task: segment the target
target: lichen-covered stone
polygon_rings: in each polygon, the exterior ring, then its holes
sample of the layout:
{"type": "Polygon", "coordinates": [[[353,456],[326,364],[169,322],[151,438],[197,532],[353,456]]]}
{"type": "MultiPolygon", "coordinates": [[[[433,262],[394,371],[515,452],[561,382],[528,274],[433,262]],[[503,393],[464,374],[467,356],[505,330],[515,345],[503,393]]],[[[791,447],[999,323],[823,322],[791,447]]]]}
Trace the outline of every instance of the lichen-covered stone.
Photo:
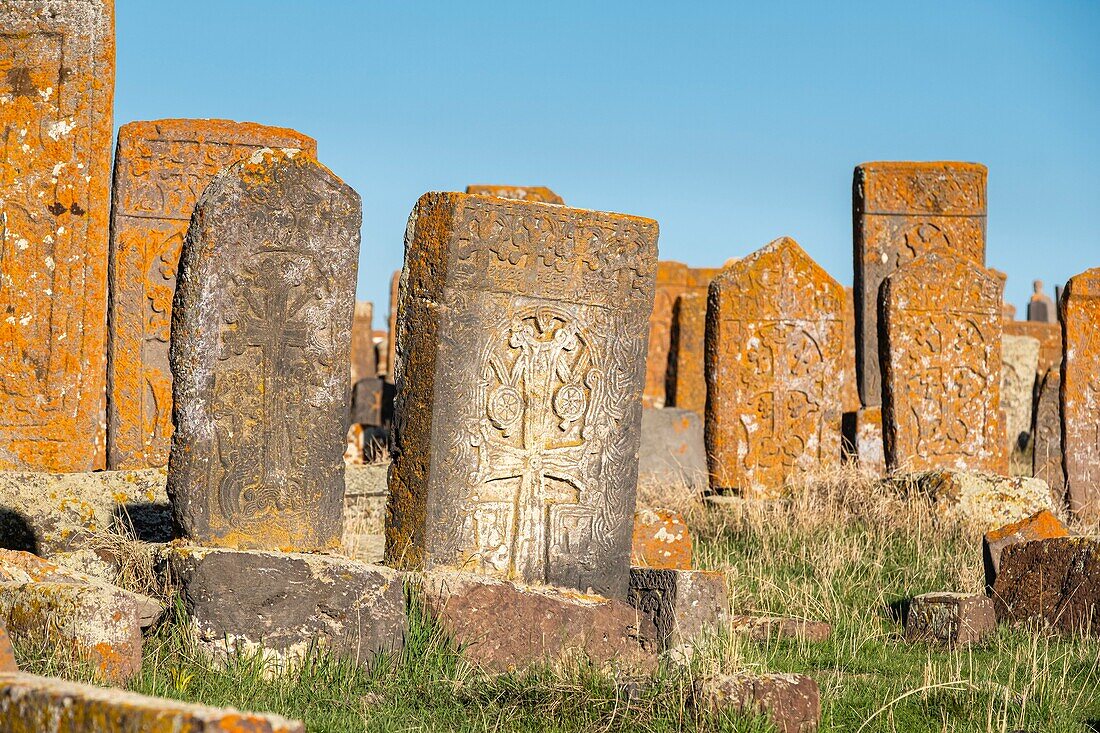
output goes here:
{"type": "MultiPolygon", "coordinates": [[[[978,163],[942,162],[871,162],[856,166],[853,183],[856,337],[859,392],[863,406],[882,405],[878,309],[881,283],[897,268],[929,252],[937,252],[962,259],[980,267],[985,265],[986,204],[987,169],[978,163]]],[[[999,296],[996,313],[1001,316],[999,296]]]]}
{"type": "Polygon", "coordinates": [[[705,291],[697,292],[684,292],[677,297],[673,307],[668,374],[666,385],[666,406],[694,411],[702,419],[705,413],[706,393],[705,370],[705,338],[707,295],[705,291]]]}
{"type": "Polygon", "coordinates": [[[0,623],[0,673],[10,673],[19,671],[15,657],[13,645],[7,632],[5,624],[0,623]]]}
{"type": "Polygon", "coordinates": [[[649,568],[631,568],[629,602],[638,612],[643,639],[656,638],[658,649],[663,651],[690,644],[705,633],[716,631],[724,626],[728,618],[728,601],[725,577],[722,573],[687,569],[649,568]]]}
{"type": "Polygon", "coordinates": [[[392,385],[395,381],[395,365],[397,350],[396,344],[397,332],[397,321],[402,272],[400,270],[393,273],[390,283],[389,298],[388,329],[389,327],[386,354],[386,379],[392,385]]]}
{"type": "Polygon", "coordinates": [[[755,496],[772,496],[792,480],[840,461],[841,383],[844,337],[843,288],[809,257],[793,239],[781,238],[726,268],[711,282],[707,315],[706,356],[707,401],[706,412],[706,443],[712,489],[735,489],[755,496]]]}
{"type": "Polygon", "coordinates": [[[1000,309],[1004,280],[972,262],[932,252],[900,266],[882,282],[881,318],[885,339],[882,344],[883,418],[885,458],[888,470],[921,471],[935,469],[1006,472],[1007,466],[1000,390],[1002,375],[1001,344],[1003,322],[1000,309]]]}
{"type": "Polygon", "coordinates": [[[173,372],[174,428],[167,486],[178,528],[192,541],[234,548],[316,551],[336,549],[340,542],[348,402],[349,354],[361,217],[360,196],[307,154],[264,149],[218,174],[200,197],[181,254],[174,306],[170,364],[173,372]]]}
{"type": "Polygon", "coordinates": [[[113,688],[104,688],[57,679],[24,674],[1,674],[0,679],[0,729],[13,733],[199,733],[304,733],[305,729],[301,722],[289,720],[276,715],[241,712],[231,708],[217,708],[146,696],[113,688]]]}
{"type": "Polygon", "coordinates": [[[646,407],[660,408],[670,403],[667,394],[667,385],[669,377],[670,353],[675,303],[681,295],[692,293],[705,295],[710,281],[720,270],[716,268],[691,268],[682,263],[673,261],[660,261],[657,266],[655,295],[653,308],[649,321],[649,338],[646,365],[646,382],[643,398],[646,407]]]}
{"type": "Polygon", "coordinates": [[[985,596],[960,593],[935,592],[921,595],[910,599],[905,625],[906,638],[912,641],[933,641],[956,645],[963,645],[979,642],[996,628],[996,618],[992,600],[985,596]]]}
{"type": "Polygon", "coordinates": [[[1003,331],[1006,336],[1024,336],[1037,339],[1040,344],[1037,370],[1040,375],[1046,374],[1050,369],[1059,365],[1062,359],[1062,336],[1060,323],[1045,323],[1029,321],[1006,321],[1003,325],[1003,331]]]}
{"type": "Polygon", "coordinates": [[[200,646],[216,660],[237,654],[260,653],[280,667],[302,660],[313,644],[364,664],[380,652],[401,648],[407,624],[402,572],[335,556],[177,546],[168,548],[167,568],[170,584],[177,587],[200,646]]]}
{"type": "Polygon", "coordinates": [[[678,408],[644,408],[642,415],[638,471],[638,485],[653,487],[666,486],[672,491],[685,487],[694,492],[704,492],[708,485],[703,419],[696,413],[678,408]]]}
{"type": "Polygon", "coordinates": [[[1005,547],[1030,541],[1069,536],[1068,530],[1056,516],[1046,509],[1021,520],[986,532],[983,538],[983,559],[987,588],[992,589],[999,571],[1001,555],[1005,547]]]}
{"type": "Polygon", "coordinates": [[[864,471],[876,476],[883,476],[886,472],[882,417],[882,410],[880,406],[860,408],[855,415],[854,438],[854,445],[857,465],[864,471]]]}
{"type": "Polygon", "coordinates": [[[1001,622],[1017,622],[1037,619],[1060,631],[1100,636],[1100,538],[1065,537],[1026,542],[1005,547],[1001,553],[1000,567],[993,590],[997,619],[1001,622]]]}
{"type": "Polygon", "coordinates": [[[825,642],[831,637],[832,627],[828,622],[788,617],[735,615],[730,618],[729,629],[732,634],[748,637],[755,642],[765,642],[774,638],[793,639],[818,643],[825,642]]]}
{"type": "Polygon", "coordinates": [[[1067,495],[1070,507],[1077,515],[1088,521],[1100,520],[1100,397],[1100,268],[1094,268],[1073,277],[1067,282],[1060,304],[1065,350],[1061,374],[1061,403],[1063,426],[1063,450],[1067,495]]]}
{"type": "Polygon", "coordinates": [[[945,470],[908,474],[897,474],[894,480],[904,489],[914,489],[934,501],[934,509],[939,516],[964,525],[977,533],[983,533],[1026,518],[1040,511],[1053,509],[1049,487],[1044,481],[1030,477],[1012,477],[988,473],[949,471],[945,470]]]}
{"type": "Polygon", "coordinates": [[[0,3],[0,140],[0,293],[0,416],[0,470],[86,471],[104,468],[105,440],[103,425],[106,339],[108,225],[115,41],[113,0],[25,0],[0,3]]]}
{"type": "Polygon", "coordinates": [[[1033,440],[1032,475],[1047,482],[1051,489],[1056,509],[1065,503],[1065,476],[1063,462],[1060,393],[1061,376],[1060,369],[1055,368],[1048,371],[1042,381],[1036,403],[1032,432],[1033,440]]]}
{"type": "Polygon", "coordinates": [[[684,570],[692,570],[692,536],[681,514],[665,509],[652,509],[646,508],[635,512],[631,559],[632,567],[684,570]]]}
{"type": "Polygon", "coordinates": [[[842,361],[842,369],[838,376],[841,381],[841,404],[843,413],[856,413],[861,407],[856,370],[857,353],[856,349],[854,292],[853,288],[844,286],[845,295],[843,306],[844,347],[842,361]]]}
{"type": "Polygon", "coordinates": [[[373,314],[373,304],[366,301],[355,301],[351,335],[350,355],[351,373],[351,384],[355,386],[361,379],[376,378],[378,373],[377,356],[373,340],[374,334],[372,322],[373,314]]]}
{"type": "Polygon", "coordinates": [[[486,185],[475,184],[467,186],[465,193],[469,194],[519,200],[564,205],[563,198],[545,186],[520,186],[486,185]]]}
{"type": "Polygon", "coordinates": [[[397,340],[397,385],[386,553],[387,561],[408,568],[446,567],[626,597],[635,498],[648,320],[653,296],[657,224],[650,219],[543,204],[453,193],[428,193],[417,202],[407,229],[397,340]]]}
{"type": "Polygon", "coordinates": [[[1025,474],[1030,472],[1023,467],[1030,468],[1031,460],[1027,453],[1030,443],[1033,403],[1040,348],[1039,340],[1029,337],[1004,334],[1002,338],[1002,360],[1001,405],[1005,416],[1006,438],[1006,449],[1009,453],[1012,467],[1022,469],[1012,472],[1025,474]]]}
{"type": "Polygon", "coordinates": [[[167,465],[172,427],[172,381],[168,358],[172,306],[180,251],[195,204],[211,179],[220,171],[264,147],[302,149],[315,156],[317,144],[311,138],[289,129],[214,119],[169,119],[127,123],[119,128],[113,180],[111,223],[107,427],[109,469],[136,469],[167,465]]]}
{"type": "Polygon", "coordinates": [[[809,677],[792,674],[740,674],[736,675],[717,675],[698,679],[693,684],[691,702],[694,707],[716,713],[731,711],[747,716],[765,716],[780,733],[814,733],[818,728],[821,715],[820,691],[816,682],[809,677]]]}

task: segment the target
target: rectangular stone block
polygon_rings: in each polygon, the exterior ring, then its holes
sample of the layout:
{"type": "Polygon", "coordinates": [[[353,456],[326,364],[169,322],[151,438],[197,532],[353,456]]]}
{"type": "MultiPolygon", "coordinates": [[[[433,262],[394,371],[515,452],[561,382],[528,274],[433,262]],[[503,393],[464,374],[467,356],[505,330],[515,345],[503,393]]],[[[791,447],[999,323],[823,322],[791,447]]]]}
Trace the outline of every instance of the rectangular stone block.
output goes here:
{"type": "Polygon", "coordinates": [[[706,399],[705,364],[705,334],[707,297],[705,292],[686,292],[677,297],[673,309],[666,402],[670,406],[695,412],[700,418],[704,418],[706,399]]]}
{"type": "Polygon", "coordinates": [[[1071,510],[1085,521],[1100,520],[1100,268],[1094,268],[1073,277],[1067,282],[1060,305],[1065,351],[1061,374],[1061,403],[1063,427],[1063,452],[1067,494],[1071,510]]]}
{"type": "Polygon", "coordinates": [[[0,470],[87,471],[105,467],[104,408],[106,336],[108,221],[114,70],[114,13],[112,0],[26,1],[0,4],[0,141],[0,341],[0,470]]]}
{"type": "Polygon", "coordinates": [[[356,300],[352,325],[350,354],[351,370],[351,384],[356,384],[359,380],[377,377],[378,367],[373,339],[374,331],[372,326],[373,306],[370,302],[356,300]]]}
{"type": "Polygon", "coordinates": [[[983,560],[987,589],[992,592],[1000,566],[1000,560],[1003,550],[1008,546],[1030,541],[1069,536],[1068,530],[1049,510],[1043,510],[1021,520],[986,532],[983,538],[983,560]]]}
{"type": "Polygon", "coordinates": [[[659,650],[665,651],[691,643],[706,633],[712,633],[723,627],[728,619],[728,601],[725,577],[722,573],[705,571],[658,568],[635,568],[631,569],[629,602],[638,612],[643,638],[656,638],[659,650]]]}
{"type": "Polygon", "coordinates": [[[362,378],[353,384],[350,417],[350,423],[368,426],[380,426],[383,422],[383,410],[384,380],[379,377],[362,378]]]}
{"type": "Polygon", "coordinates": [[[1030,473],[1031,457],[1028,453],[1031,443],[1032,414],[1040,346],[1038,339],[1025,336],[1014,336],[1006,334],[1002,336],[1002,359],[1001,404],[1005,416],[1006,436],[1006,450],[1009,454],[1011,473],[1022,475],[1030,473]]]}
{"type": "Polygon", "coordinates": [[[692,536],[681,514],[665,509],[641,509],[635,514],[631,556],[631,564],[635,568],[648,568],[678,570],[692,570],[692,536]]]}
{"type": "Polygon", "coordinates": [[[946,469],[1007,473],[1007,457],[1001,399],[1002,361],[1002,321],[1000,309],[1004,280],[972,262],[932,252],[902,265],[883,281],[881,318],[885,337],[882,355],[884,448],[887,469],[915,471],[946,469]]]}
{"type": "Polygon", "coordinates": [[[745,716],[764,716],[779,733],[813,733],[817,731],[821,716],[820,688],[814,680],[804,675],[786,674],[739,674],[702,677],[693,682],[691,701],[693,707],[713,713],[732,712],[745,716]]]}
{"type": "Polygon", "coordinates": [[[646,383],[643,399],[647,407],[662,407],[669,403],[667,395],[667,384],[669,376],[671,341],[674,305],[680,296],[687,293],[694,293],[705,295],[710,282],[721,270],[717,268],[691,268],[682,263],[673,261],[662,261],[657,264],[656,285],[653,308],[649,321],[649,343],[646,362],[646,383]]]}
{"type": "Polygon", "coordinates": [[[270,714],[240,712],[232,708],[217,708],[146,696],[114,688],[104,688],[57,679],[24,674],[0,674],[0,729],[8,731],[79,731],[83,733],[129,733],[133,731],[191,731],[195,733],[305,733],[303,723],[270,714]]]}
{"type": "Polygon", "coordinates": [[[1005,336],[1029,337],[1037,339],[1040,344],[1037,370],[1040,376],[1047,373],[1050,369],[1060,364],[1062,357],[1062,338],[1061,327],[1059,323],[1046,323],[1026,321],[1006,321],[1003,325],[1003,331],[1005,336]]]}
{"type": "Polygon", "coordinates": [[[979,164],[952,162],[871,162],[856,167],[853,180],[856,340],[858,360],[859,395],[864,406],[880,406],[882,398],[879,343],[878,308],[881,283],[898,267],[920,256],[933,251],[965,260],[979,266],[985,266],[986,200],[987,167],[979,164]]]}
{"type": "Polygon", "coordinates": [[[901,490],[914,491],[932,500],[936,514],[948,520],[960,523],[978,533],[983,533],[1026,518],[1040,511],[1053,509],[1049,487],[1042,480],[1023,476],[1006,476],[988,473],[941,470],[910,474],[898,473],[892,478],[901,490]]]}
{"type": "Polygon", "coordinates": [[[1012,622],[1039,620],[1062,632],[1100,636],[1100,539],[1080,537],[1065,537],[1026,542],[1005,547],[1001,555],[1000,568],[992,591],[998,622],[1012,622]]]}
{"type": "Polygon", "coordinates": [[[486,196],[534,202],[556,204],[560,205],[564,204],[563,198],[545,186],[514,186],[474,184],[466,187],[465,193],[473,195],[486,196]]]}
{"type": "Polygon", "coordinates": [[[658,495],[685,494],[697,494],[707,490],[708,483],[703,420],[695,413],[681,408],[643,408],[641,431],[641,445],[638,464],[638,485],[658,495]]]}
{"type": "Polygon", "coordinates": [[[407,568],[454,568],[625,597],[635,496],[648,321],[653,297],[657,226],[654,220],[534,203],[452,193],[429,193],[420,199],[410,218],[399,308],[396,415],[386,560],[407,568]]]}
{"type": "Polygon", "coordinates": [[[1061,380],[1060,369],[1050,369],[1042,381],[1036,403],[1032,432],[1033,440],[1032,475],[1047,482],[1051,489],[1055,508],[1065,505],[1065,476],[1063,464],[1060,388],[1061,380]]]}
{"type": "Polygon", "coordinates": [[[906,638],[911,641],[931,641],[957,645],[962,645],[980,642],[995,629],[996,623],[993,601],[984,595],[938,592],[921,595],[911,599],[906,618],[905,629],[906,638]]]}
{"type": "Polygon", "coordinates": [[[344,503],[344,532],[341,547],[341,553],[353,559],[368,563],[381,563],[384,556],[386,506],[389,494],[387,480],[389,463],[347,467],[344,503]]]}
{"type": "Polygon", "coordinates": [[[843,312],[844,344],[842,369],[839,375],[841,382],[841,400],[843,413],[853,413],[858,411],[861,407],[856,370],[857,353],[856,348],[856,332],[854,294],[853,288],[845,286],[844,308],[843,312]]]}
{"type": "Polygon", "coordinates": [[[108,468],[129,469],[167,465],[172,429],[172,382],[168,356],[172,307],[180,252],[195,204],[215,174],[264,147],[301,149],[315,156],[316,141],[292,130],[249,123],[206,119],[168,119],[127,123],[119,129],[115,160],[112,201],[109,276],[110,302],[108,325],[108,468]]]}

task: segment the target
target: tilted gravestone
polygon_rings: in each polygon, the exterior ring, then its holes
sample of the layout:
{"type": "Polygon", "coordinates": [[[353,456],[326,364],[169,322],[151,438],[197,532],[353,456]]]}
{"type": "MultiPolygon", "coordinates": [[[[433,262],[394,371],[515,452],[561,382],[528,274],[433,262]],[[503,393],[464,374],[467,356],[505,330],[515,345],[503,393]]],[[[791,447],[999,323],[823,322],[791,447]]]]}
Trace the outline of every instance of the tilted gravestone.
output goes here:
{"type": "Polygon", "coordinates": [[[0,469],[69,472],[99,470],[105,466],[103,421],[105,379],[108,225],[114,69],[113,1],[109,0],[23,0],[0,3],[0,186],[0,444],[0,469]]]}
{"type": "Polygon", "coordinates": [[[340,546],[344,485],[343,455],[349,405],[349,349],[362,208],[357,193],[308,155],[263,150],[217,175],[200,198],[181,255],[174,306],[170,357],[176,427],[169,461],[168,489],[177,523],[192,542],[241,549],[320,551],[340,546]]]}
{"type": "Polygon", "coordinates": [[[626,597],[635,496],[648,319],[652,305],[658,224],[650,219],[457,193],[429,193],[420,198],[409,220],[397,335],[397,391],[386,560],[403,567],[450,567],[523,581],[571,587],[621,598],[626,597]]]}
{"type": "Polygon", "coordinates": [[[1032,432],[1033,438],[1032,475],[1047,482],[1051,489],[1052,495],[1058,499],[1054,506],[1061,506],[1064,500],[1065,476],[1063,467],[1060,392],[1061,377],[1059,367],[1048,371],[1042,382],[1036,404],[1032,432]]]}
{"type": "Polygon", "coordinates": [[[315,155],[316,141],[292,130],[255,124],[211,119],[167,119],[126,123],[119,129],[113,184],[110,262],[110,305],[108,353],[108,468],[125,469],[161,466],[167,464],[172,428],[172,381],[168,360],[173,297],[180,250],[195,204],[212,178],[221,170],[264,147],[301,149],[315,155]]]}
{"type": "Polygon", "coordinates": [[[724,269],[711,283],[707,315],[706,356],[707,403],[705,431],[712,488],[767,495],[823,465],[832,465],[840,461],[841,409],[841,373],[844,343],[843,288],[809,257],[793,239],[783,237],[724,269]]]}
{"type": "Polygon", "coordinates": [[[1061,376],[1061,403],[1063,426],[1063,456],[1068,499],[1071,509],[1082,518],[1091,519],[1100,518],[1100,268],[1093,268],[1071,278],[1066,285],[1060,305],[1065,347],[1061,376]]]}
{"type": "Polygon", "coordinates": [[[899,268],[884,281],[881,314],[886,339],[882,344],[884,446],[887,468],[920,471],[940,468],[1005,473],[1007,468],[1000,391],[1002,375],[1001,348],[1003,279],[970,262],[931,252],[899,268]]]}

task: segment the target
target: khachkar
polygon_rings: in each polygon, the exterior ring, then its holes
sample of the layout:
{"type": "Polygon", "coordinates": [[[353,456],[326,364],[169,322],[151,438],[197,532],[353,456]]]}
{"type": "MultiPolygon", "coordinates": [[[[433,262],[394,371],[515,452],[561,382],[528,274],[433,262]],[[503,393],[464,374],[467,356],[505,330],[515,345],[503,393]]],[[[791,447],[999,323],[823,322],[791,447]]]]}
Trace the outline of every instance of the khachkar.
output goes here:
{"type": "Polygon", "coordinates": [[[704,414],[706,398],[706,386],[704,370],[705,330],[707,297],[705,292],[687,292],[680,295],[673,306],[666,398],[668,404],[675,407],[694,411],[702,418],[704,414]]]}
{"type": "Polygon", "coordinates": [[[878,310],[881,284],[886,277],[900,266],[928,252],[934,251],[966,260],[980,266],[985,264],[986,200],[987,169],[981,164],[950,162],[876,162],[862,164],[855,169],[853,186],[856,336],[859,395],[864,408],[881,405],[878,310]]]}
{"type": "Polygon", "coordinates": [[[793,239],[781,238],[725,269],[710,283],[706,335],[706,441],[712,489],[736,489],[748,494],[766,495],[782,489],[786,483],[819,467],[839,462],[841,427],[841,374],[844,344],[844,288],[815,263],[793,239]]]}
{"type": "Polygon", "coordinates": [[[682,263],[673,261],[660,261],[657,267],[654,307],[649,321],[649,340],[646,383],[643,397],[646,407],[662,407],[666,405],[674,305],[680,295],[687,293],[705,294],[710,281],[720,272],[720,268],[691,268],[682,263]]]}
{"type": "Polygon", "coordinates": [[[418,201],[408,226],[397,338],[397,393],[386,544],[387,562],[408,568],[450,567],[528,582],[565,586],[621,598],[627,595],[648,320],[652,305],[658,223],[637,217],[455,193],[429,193],[418,201]]]}
{"type": "Polygon", "coordinates": [[[343,457],[348,409],[349,351],[361,221],[361,201],[355,192],[307,154],[264,149],[215,176],[198,201],[180,256],[170,352],[175,424],[168,473],[168,490],[177,524],[192,542],[241,549],[316,551],[336,549],[340,542],[344,485],[343,457]]]}
{"type": "Polygon", "coordinates": [[[1100,519],[1100,268],[1092,268],[1070,279],[1065,286],[1059,306],[1065,346],[1061,372],[1061,401],[1063,440],[1062,447],[1068,500],[1071,508],[1077,515],[1088,520],[1100,519]]]}
{"type": "Polygon", "coordinates": [[[166,465],[172,429],[171,375],[168,362],[171,309],[180,250],[195,203],[215,174],[263,147],[297,149],[316,155],[316,141],[292,130],[249,123],[202,119],[170,119],[129,123],[120,127],[115,160],[111,225],[107,429],[109,469],[124,469],[166,465]]]}
{"type": "Polygon", "coordinates": [[[1002,473],[1007,471],[1005,430],[1001,410],[1002,361],[1001,356],[1003,278],[971,262],[930,252],[900,267],[883,282],[881,314],[885,340],[882,346],[883,392],[883,429],[887,469],[916,471],[945,468],[1002,473]]]}
{"type": "Polygon", "coordinates": [[[114,16],[112,0],[24,0],[0,4],[0,192],[0,352],[0,469],[25,469],[70,472],[104,468],[103,420],[107,292],[108,217],[114,69],[114,16]]]}

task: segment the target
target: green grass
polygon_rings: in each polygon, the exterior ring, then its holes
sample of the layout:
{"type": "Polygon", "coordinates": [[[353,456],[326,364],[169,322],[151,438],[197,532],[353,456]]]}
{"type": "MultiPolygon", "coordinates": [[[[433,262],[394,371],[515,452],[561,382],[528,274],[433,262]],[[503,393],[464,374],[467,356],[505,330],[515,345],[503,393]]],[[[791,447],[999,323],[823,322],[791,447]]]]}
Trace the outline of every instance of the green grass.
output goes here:
{"type": "MultiPolygon", "coordinates": [[[[936,590],[979,591],[982,585],[979,538],[962,527],[943,523],[922,500],[900,496],[879,484],[840,472],[780,502],[740,504],[714,511],[666,494],[662,503],[680,503],[696,533],[697,565],[726,572],[734,612],[797,616],[831,622],[833,637],[823,644],[788,639],[757,643],[721,634],[700,644],[687,666],[666,666],[634,695],[628,696],[612,676],[585,668],[485,677],[470,669],[430,621],[414,613],[404,651],[380,657],[363,669],[318,654],[294,673],[268,678],[257,659],[237,659],[224,668],[212,667],[193,651],[178,622],[165,625],[147,642],[143,673],[130,684],[136,692],[276,713],[304,720],[309,731],[713,731],[770,731],[764,721],[699,715],[684,703],[693,678],[711,673],[747,670],[809,674],[820,683],[823,703],[822,731],[880,732],[1030,731],[1048,733],[1100,730],[1100,641],[1053,635],[1038,629],[1001,628],[983,644],[957,649],[905,642],[896,619],[897,605],[915,594],[936,590]]],[[[23,653],[24,668],[40,671],[45,659],[23,653]]]]}

